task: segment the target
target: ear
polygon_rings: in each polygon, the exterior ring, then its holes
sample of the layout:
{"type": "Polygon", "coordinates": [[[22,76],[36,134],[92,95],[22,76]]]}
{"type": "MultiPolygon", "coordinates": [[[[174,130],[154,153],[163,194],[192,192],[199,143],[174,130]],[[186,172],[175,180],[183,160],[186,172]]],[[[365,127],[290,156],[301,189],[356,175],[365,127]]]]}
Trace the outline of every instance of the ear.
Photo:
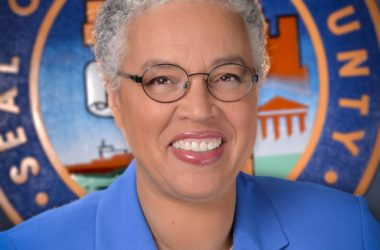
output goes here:
{"type": "Polygon", "coordinates": [[[120,95],[118,91],[116,90],[108,89],[108,100],[109,106],[112,112],[114,119],[115,122],[118,128],[122,128],[122,122],[120,110],[121,105],[120,100],[120,95]]]}

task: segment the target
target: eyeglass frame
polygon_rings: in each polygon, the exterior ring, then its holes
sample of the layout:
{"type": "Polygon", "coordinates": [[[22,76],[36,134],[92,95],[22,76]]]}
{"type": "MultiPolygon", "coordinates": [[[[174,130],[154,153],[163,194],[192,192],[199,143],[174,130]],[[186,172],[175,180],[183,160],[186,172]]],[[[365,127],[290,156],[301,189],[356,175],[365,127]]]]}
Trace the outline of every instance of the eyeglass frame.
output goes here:
{"type": "Polygon", "coordinates": [[[202,75],[206,76],[205,82],[207,90],[211,96],[220,101],[228,103],[231,102],[236,102],[242,99],[247,96],[251,89],[254,83],[258,83],[259,79],[259,75],[256,73],[252,73],[252,71],[245,65],[237,63],[226,63],[218,65],[214,67],[207,73],[200,72],[188,74],[186,70],[180,66],[175,64],[165,63],[159,63],[161,64],[156,64],[149,67],[145,69],[141,75],[135,74],[131,74],[118,70],[117,75],[121,77],[129,79],[141,85],[146,95],[151,99],[157,102],[162,103],[172,103],[177,101],[181,99],[186,95],[188,91],[186,90],[183,95],[176,99],[172,101],[163,101],[157,100],[150,96],[147,92],[144,87],[143,80],[144,75],[151,69],[158,66],[172,66],[176,67],[180,69],[184,72],[188,79],[188,85],[185,89],[189,89],[191,84],[190,77],[196,75],[202,75]],[[214,95],[209,88],[209,79],[210,73],[216,69],[226,65],[235,65],[243,67],[247,69],[251,74],[251,84],[246,93],[241,97],[235,100],[229,101],[222,100],[214,95]]]}

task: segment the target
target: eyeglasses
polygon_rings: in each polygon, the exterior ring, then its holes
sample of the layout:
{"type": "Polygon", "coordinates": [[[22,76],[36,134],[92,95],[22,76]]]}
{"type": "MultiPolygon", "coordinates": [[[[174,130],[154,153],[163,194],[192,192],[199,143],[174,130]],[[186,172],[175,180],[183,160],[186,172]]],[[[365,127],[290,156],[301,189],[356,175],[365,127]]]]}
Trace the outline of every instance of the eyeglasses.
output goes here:
{"type": "Polygon", "coordinates": [[[170,64],[159,64],[152,66],[145,70],[141,76],[137,75],[132,75],[121,71],[117,72],[119,76],[129,79],[141,84],[145,93],[152,99],[158,102],[165,103],[175,102],[185,96],[190,87],[190,77],[197,75],[201,75],[206,76],[206,85],[209,92],[214,98],[224,102],[234,102],[240,100],[248,94],[252,87],[253,83],[257,83],[259,78],[257,74],[251,72],[250,69],[243,65],[232,63],[218,65],[208,73],[195,73],[189,74],[182,68],[176,65],[170,64]]]}

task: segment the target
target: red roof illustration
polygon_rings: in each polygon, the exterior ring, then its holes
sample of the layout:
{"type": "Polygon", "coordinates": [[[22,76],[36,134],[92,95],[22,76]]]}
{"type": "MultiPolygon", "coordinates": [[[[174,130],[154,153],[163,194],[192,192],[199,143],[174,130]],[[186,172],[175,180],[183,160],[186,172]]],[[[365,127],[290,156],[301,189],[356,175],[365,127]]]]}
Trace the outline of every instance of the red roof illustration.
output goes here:
{"type": "Polygon", "coordinates": [[[262,111],[266,111],[285,110],[304,109],[305,109],[309,108],[305,105],[288,99],[278,96],[276,96],[270,100],[259,107],[259,112],[262,111]]]}

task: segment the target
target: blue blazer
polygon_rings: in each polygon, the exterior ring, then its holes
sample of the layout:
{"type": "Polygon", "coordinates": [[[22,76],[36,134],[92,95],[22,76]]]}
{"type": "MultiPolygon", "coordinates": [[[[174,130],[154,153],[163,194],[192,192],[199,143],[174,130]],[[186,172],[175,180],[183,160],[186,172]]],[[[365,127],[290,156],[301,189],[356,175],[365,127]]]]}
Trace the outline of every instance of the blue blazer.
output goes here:
{"type": "MultiPolygon", "coordinates": [[[[261,250],[278,249],[300,249],[304,250],[339,249],[380,249],[380,226],[372,216],[367,207],[366,203],[362,197],[356,197],[346,193],[310,183],[294,182],[266,177],[253,177],[241,173],[237,178],[237,200],[233,231],[233,249],[261,250]]],[[[106,190],[92,193],[77,201],[57,209],[51,210],[35,217],[7,231],[0,234],[0,250],[18,249],[27,250],[53,250],[57,249],[68,250],[80,250],[95,249],[99,250],[140,249],[156,249],[154,241],[140,206],[136,191],[135,162],[106,190]]]]}

